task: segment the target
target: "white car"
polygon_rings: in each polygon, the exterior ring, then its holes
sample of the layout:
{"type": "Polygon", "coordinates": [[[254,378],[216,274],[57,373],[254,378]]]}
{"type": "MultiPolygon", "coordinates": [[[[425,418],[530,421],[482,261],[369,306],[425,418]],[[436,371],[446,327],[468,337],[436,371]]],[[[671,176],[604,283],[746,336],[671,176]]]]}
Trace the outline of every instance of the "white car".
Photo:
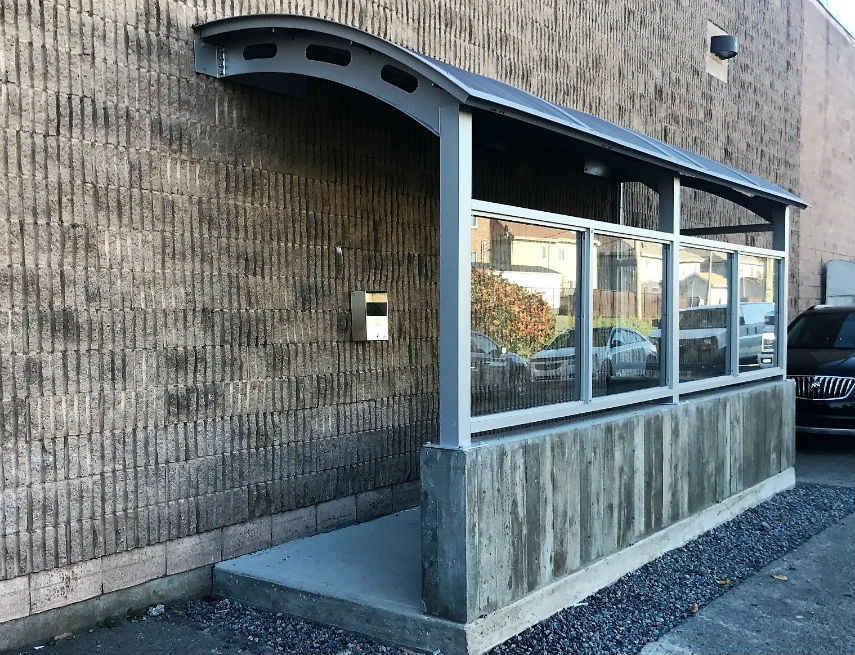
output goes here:
{"type": "Polygon", "coordinates": [[[472,387],[478,389],[488,389],[499,388],[508,392],[519,392],[523,391],[528,380],[527,368],[529,363],[521,356],[508,350],[483,333],[472,330],[471,335],[471,363],[472,387]]]}
{"type": "MultiPolygon", "coordinates": [[[[650,377],[658,372],[658,353],[656,347],[646,338],[638,332],[630,328],[618,326],[606,326],[593,328],[593,350],[592,370],[595,379],[650,377]]],[[[575,330],[571,329],[561,333],[545,348],[531,357],[528,365],[532,382],[550,380],[571,380],[576,376],[575,347],[575,330]]]]}
{"type": "Polygon", "coordinates": [[[550,344],[529,359],[529,372],[532,382],[546,380],[572,380],[575,376],[575,330],[571,329],[559,334],[550,344]]]}

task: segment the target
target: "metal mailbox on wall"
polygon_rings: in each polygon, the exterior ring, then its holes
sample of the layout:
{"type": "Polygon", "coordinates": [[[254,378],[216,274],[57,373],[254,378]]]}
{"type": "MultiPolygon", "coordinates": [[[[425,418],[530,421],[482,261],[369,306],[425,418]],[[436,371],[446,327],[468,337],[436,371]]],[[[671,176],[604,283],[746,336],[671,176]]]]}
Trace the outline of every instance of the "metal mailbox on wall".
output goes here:
{"type": "Polygon", "coordinates": [[[352,329],[352,337],[354,341],[388,341],[388,293],[381,291],[352,291],[350,296],[352,329]]]}

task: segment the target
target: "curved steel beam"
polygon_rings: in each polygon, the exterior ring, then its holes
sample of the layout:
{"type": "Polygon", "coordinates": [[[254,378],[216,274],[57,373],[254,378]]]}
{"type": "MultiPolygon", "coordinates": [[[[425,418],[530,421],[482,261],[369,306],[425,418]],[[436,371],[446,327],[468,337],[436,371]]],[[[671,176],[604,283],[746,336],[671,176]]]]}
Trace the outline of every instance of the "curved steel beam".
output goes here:
{"type": "Polygon", "coordinates": [[[274,15],[259,15],[224,19],[196,26],[195,63],[197,72],[282,92],[287,88],[281,75],[298,75],[323,79],[357,89],[394,107],[411,117],[435,134],[439,134],[439,107],[460,105],[469,95],[456,85],[425,57],[416,55],[407,49],[354,28],[309,17],[274,15]]]}
{"type": "Polygon", "coordinates": [[[283,14],[262,14],[221,19],[195,26],[196,71],[280,92],[288,92],[284,76],[317,77],[355,88],[390,104],[438,135],[440,108],[466,106],[493,112],[604,149],[638,164],[697,181],[685,186],[695,186],[767,213],[767,205],[807,207],[800,197],[766,180],[585,113],[557,105],[512,86],[439,61],[353,27],[321,19],[283,14]]]}

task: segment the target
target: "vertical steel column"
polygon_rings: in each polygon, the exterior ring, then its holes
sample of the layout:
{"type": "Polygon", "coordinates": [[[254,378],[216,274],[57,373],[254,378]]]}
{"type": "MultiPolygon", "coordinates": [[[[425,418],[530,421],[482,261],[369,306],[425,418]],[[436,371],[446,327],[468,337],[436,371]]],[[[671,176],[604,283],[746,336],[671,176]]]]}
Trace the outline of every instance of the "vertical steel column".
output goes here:
{"type": "Polygon", "coordinates": [[[740,255],[738,250],[731,254],[730,259],[728,289],[728,310],[727,315],[729,328],[728,344],[729,366],[729,373],[734,376],[739,374],[739,340],[740,332],[739,309],[740,298],[739,277],[740,255]]]}
{"type": "Polygon", "coordinates": [[[581,273],[579,287],[580,295],[576,342],[580,388],[580,401],[589,403],[593,395],[593,350],[592,346],[593,314],[593,268],[596,264],[594,250],[594,232],[590,229],[584,230],[581,254],[581,273]]]}
{"type": "Polygon", "coordinates": [[[452,448],[467,447],[471,442],[470,418],[471,414],[471,335],[471,275],[470,266],[472,178],[472,115],[457,105],[440,108],[440,221],[439,356],[439,429],[440,445],[452,448]]]}
{"type": "Polygon", "coordinates": [[[679,176],[666,175],[659,180],[659,230],[673,235],[673,240],[669,249],[668,263],[665,280],[665,300],[661,325],[660,358],[666,368],[666,381],[672,392],[672,403],[679,401],[679,264],[681,200],[680,195],[681,185],[679,176]]]}
{"type": "Polygon", "coordinates": [[[777,326],[776,342],[777,356],[777,365],[783,369],[783,377],[786,378],[787,360],[788,294],[788,268],[790,208],[784,205],[775,208],[773,212],[773,226],[772,245],[773,249],[782,251],[782,257],[776,271],[778,282],[776,290],[776,299],[777,309],[776,314],[777,326]]]}

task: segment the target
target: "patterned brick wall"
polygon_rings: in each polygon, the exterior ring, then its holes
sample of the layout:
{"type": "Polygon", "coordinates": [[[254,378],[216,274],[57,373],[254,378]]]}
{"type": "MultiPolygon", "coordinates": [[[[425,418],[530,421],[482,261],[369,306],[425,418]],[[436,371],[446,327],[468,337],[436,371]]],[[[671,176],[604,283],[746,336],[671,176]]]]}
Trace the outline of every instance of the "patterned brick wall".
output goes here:
{"type": "MultiPolygon", "coordinates": [[[[797,187],[801,4],[788,2],[773,10],[755,0],[724,6],[711,0],[682,3],[633,2],[336,1],[204,3],[70,1],[0,5],[0,364],[0,586],[27,599],[24,610],[0,611],[1,620],[83,599],[117,586],[111,572],[123,551],[164,552],[157,576],[238,552],[224,547],[222,526],[261,523],[259,545],[290,533],[268,517],[330,500],[331,522],[358,514],[358,503],[374,490],[395,490],[418,477],[418,447],[434,435],[436,411],[437,143],[407,119],[357,93],[310,83],[303,98],[284,98],[194,74],[191,24],[236,14],[277,11],[303,13],[346,22],[432,55],[749,170],[791,188],[797,187]],[[390,292],[392,338],[387,344],[350,343],[346,294],[354,288],[385,288],[390,292]],[[707,18],[740,35],[744,47],[725,86],[704,73],[703,37],[707,18]]],[[[518,177],[527,186],[501,197],[543,198],[546,206],[605,216],[612,212],[609,193],[588,178],[550,174],[536,161],[518,177]],[[586,184],[586,191],[553,188],[586,184]]],[[[689,220],[740,218],[738,213],[707,200],[689,202],[689,220]]],[[[650,220],[649,205],[630,197],[627,215],[638,224],[650,220]]],[[[489,196],[490,175],[475,174],[489,196]]]]}

